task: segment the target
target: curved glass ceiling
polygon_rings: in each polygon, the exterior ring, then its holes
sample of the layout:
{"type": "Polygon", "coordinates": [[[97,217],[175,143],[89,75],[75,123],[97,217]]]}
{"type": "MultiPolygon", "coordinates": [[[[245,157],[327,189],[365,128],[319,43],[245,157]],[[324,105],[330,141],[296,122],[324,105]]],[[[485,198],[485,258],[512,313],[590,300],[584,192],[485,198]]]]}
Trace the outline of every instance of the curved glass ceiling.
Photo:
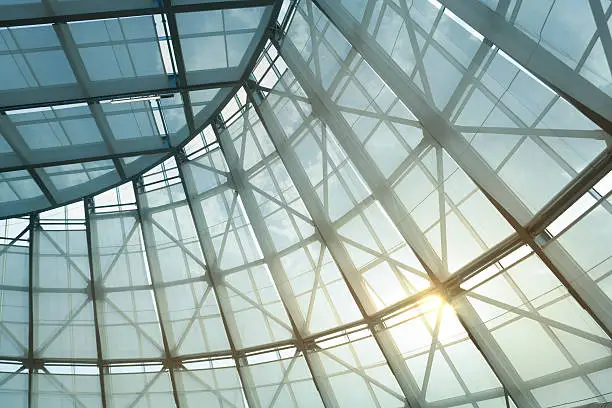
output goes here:
{"type": "MultiPolygon", "coordinates": [[[[0,221],[0,405],[13,407],[282,408],[567,408],[612,401],[612,144],[608,89],[582,70],[588,60],[601,76],[609,68],[605,53],[594,54],[597,42],[608,43],[612,5],[597,0],[566,8],[562,2],[545,3],[463,0],[301,0],[284,2],[270,37],[243,82],[227,88],[219,115],[213,107],[204,115],[196,138],[177,144],[162,163],[120,185],[65,206],[0,221]],[[553,39],[572,35],[587,14],[598,23],[587,48],[553,39]],[[580,58],[577,65],[560,56],[570,50],[580,58]],[[493,24],[503,24],[503,35],[492,31],[493,24]],[[540,40],[528,34],[539,24],[540,40]]],[[[96,106],[110,119],[149,101],[132,101],[18,113],[56,118],[96,106]]],[[[181,42],[187,81],[215,62],[196,52],[188,56],[181,42]]],[[[181,41],[210,39],[200,17],[182,21],[177,11],[176,20],[186,24],[181,41]]],[[[187,90],[193,111],[209,90],[187,90]]],[[[217,2],[180,2],[171,7],[216,7],[217,2]]],[[[78,165],[95,174],[104,171],[89,162],[78,165]]],[[[238,24],[222,13],[224,28],[238,24]]],[[[45,17],[51,10],[31,8],[45,17]]]]}
{"type": "Polygon", "coordinates": [[[63,204],[118,184],[172,155],[205,125],[252,70],[253,57],[260,51],[265,33],[273,14],[274,1],[177,1],[136,0],[129,2],[89,1],[11,1],[0,2],[0,173],[0,217],[21,214],[63,204]]]}

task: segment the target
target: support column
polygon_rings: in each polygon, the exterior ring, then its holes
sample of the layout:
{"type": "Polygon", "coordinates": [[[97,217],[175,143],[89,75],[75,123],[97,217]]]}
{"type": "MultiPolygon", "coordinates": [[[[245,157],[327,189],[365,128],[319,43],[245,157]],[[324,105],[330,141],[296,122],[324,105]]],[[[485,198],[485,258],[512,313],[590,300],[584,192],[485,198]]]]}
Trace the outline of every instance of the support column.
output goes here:
{"type": "Polygon", "coordinates": [[[368,315],[367,310],[373,311],[375,308],[369,299],[365,288],[357,279],[358,271],[351,260],[328,216],[320,203],[305,171],[300,165],[299,159],[293,150],[283,138],[283,130],[271,111],[267,101],[263,100],[260,94],[254,93],[252,89],[246,86],[249,99],[260,118],[263,126],[266,130],[303,201],[322,239],[328,248],[333,258],[339,267],[346,282],[349,290],[359,309],[364,317],[368,315]]]}
{"type": "Polygon", "coordinates": [[[89,294],[93,307],[93,314],[97,351],[97,364],[98,364],[101,393],[102,407],[106,408],[107,405],[105,391],[106,393],[105,386],[104,369],[100,330],[97,308],[97,294],[95,285],[94,260],[94,256],[92,250],[92,235],[95,233],[94,228],[91,222],[91,215],[94,211],[94,203],[92,198],[86,198],[84,201],[85,221],[87,244],[88,255],[90,275],[89,294]]]}
{"type": "Polygon", "coordinates": [[[35,232],[39,227],[39,218],[38,214],[30,214],[29,248],[28,257],[29,255],[28,270],[29,281],[28,296],[28,309],[29,313],[28,328],[28,346],[26,364],[24,364],[28,370],[28,407],[32,407],[33,405],[32,397],[33,373],[35,369],[34,356],[34,316],[33,293],[33,285],[34,255],[35,247],[38,242],[35,243],[35,232]]]}
{"type": "Polygon", "coordinates": [[[180,179],[187,198],[188,205],[195,227],[202,252],[208,269],[206,278],[214,293],[217,304],[219,308],[225,331],[240,380],[248,403],[250,408],[260,408],[257,396],[251,391],[253,387],[251,379],[239,368],[246,363],[246,359],[239,356],[231,335],[231,326],[237,331],[237,326],[232,316],[231,310],[228,314],[223,310],[224,306],[220,299],[219,292],[221,286],[216,283],[216,276],[220,274],[216,253],[212,239],[208,233],[208,227],[202,207],[193,203],[193,199],[197,192],[188,187],[196,182],[194,181],[188,173],[184,172],[182,167],[186,159],[184,155],[178,155],[176,158],[180,179]]]}
{"type": "MultiPolygon", "coordinates": [[[[288,289],[284,277],[284,270],[260,210],[255,196],[248,180],[246,173],[241,165],[239,156],[228,133],[224,128],[223,122],[219,119],[212,125],[218,139],[229,169],[229,174],[234,183],[235,188],[242,200],[243,205],[254,232],[255,237],[261,249],[275,284],[279,291],[293,329],[299,341],[301,337],[297,327],[304,327],[304,322],[295,298],[288,289]]],[[[249,114],[247,109],[243,115],[249,114]]]]}
{"type": "MultiPolygon", "coordinates": [[[[453,159],[470,177],[481,189],[487,191],[499,202],[523,225],[527,224],[532,218],[533,214],[519,198],[513,192],[508,189],[498,175],[494,173],[487,163],[473,149],[461,134],[451,127],[449,123],[430,103],[424,96],[412,90],[412,81],[398,65],[362,27],[351,19],[341,8],[333,5],[331,0],[313,0],[330,19],[357,52],[361,54],[371,67],[397,95],[404,104],[417,118],[424,128],[448,153],[453,159]]],[[[283,44],[283,53],[289,52],[291,44],[283,44]]]]}
{"type": "Polygon", "coordinates": [[[134,193],[136,199],[137,209],[136,213],[138,222],[141,225],[146,256],[147,261],[149,265],[150,276],[158,321],[159,322],[164,350],[164,365],[168,370],[170,376],[176,408],[180,408],[180,404],[175,379],[174,372],[176,361],[171,353],[168,342],[164,323],[162,317],[160,301],[166,304],[166,300],[161,298],[157,289],[159,285],[156,281],[156,274],[159,270],[156,255],[152,253],[154,247],[151,244],[151,238],[153,233],[150,226],[143,222],[143,214],[141,202],[139,195],[139,183],[141,179],[133,182],[134,193]]]}
{"type": "Polygon", "coordinates": [[[323,241],[327,246],[332,256],[338,265],[345,282],[352,296],[368,325],[392,373],[398,382],[407,401],[412,408],[421,408],[423,404],[414,396],[418,395],[418,387],[410,375],[401,366],[392,350],[385,346],[389,342],[383,338],[387,335],[375,330],[368,317],[368,310],[375,310],[371,304],[365,289],[357,279],[358,271],[350,259],[332,223],[319,202],[305,171],[300,165],[296,154],[283,138],[283,130],[273,114],[267,101],[263,99],[261,94],[247,86],[247,93],[250,100],[257,112],[263,125],[272,141],[279,155],[314,222],[315,226],[320,233],[323,241]]]}

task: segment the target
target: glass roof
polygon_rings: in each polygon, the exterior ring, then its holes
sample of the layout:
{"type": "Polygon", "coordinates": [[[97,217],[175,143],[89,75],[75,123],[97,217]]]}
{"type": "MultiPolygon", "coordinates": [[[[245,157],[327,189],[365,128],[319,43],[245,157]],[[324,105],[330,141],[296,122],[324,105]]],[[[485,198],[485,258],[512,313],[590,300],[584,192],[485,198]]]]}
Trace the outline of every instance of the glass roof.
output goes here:
{"type": "Polygon", "coordinates": [[[274,1],[226,2],[195,1],[171,3],[134,0],[129,2],[85,1],[74,0],[50,3],[43,1],[0,1],[0,109],[0,217],[15,215],[59,205],[108,188],[141,172],[162,159],[171,156],[206,124],[250,71],[274,12],[274,1]]]}
{"type": "MultiPolygon", "coordinates": [[[[595,0],[576,8],[564,4],[468,0],[299,0],[274,3],[274,21],[246,74],[235,86],[184,88],[154,100],[62,104],[49,109],[23,108],[7,111],[0,119],[11,124],[32,156],[44,161],[60,147],[80,158],[34,170],[73,203],[0,220],[0,406],[22,407],[263,408],[570,408],[612,401],[612,116],[608,85],[584,73],[587,59],[602,77],[610,65],[605,53],[592,55],[596,42],[609,43],[612,4],[595,0]],[[573,34],[587,14],[598,23],[587,48],[553,39],[573,34]],[[141,150],[128,155],[87,156],[88,142],[112,135],[116,148],[141,150]],[[160,138],[155,122],[161,115],[172,150],[143,152],[151,139],[160,138]],[[94,194],[89,187],[93,180],[111,187],[94,194]],[[50,128],[55,142],[31,130],[50,128]],[[540,15],[557,21],[553,28],[540,15]],[[570,49],[579,63],[565,57],[570,49]],[[503,35],[490,28],[501,24],[503,35]],[[106,128],[96,127],[103,116],[106,128]]],[[[178,1],[158,6],[173,9],[185,68],[182,81],[201,80],[203,70],[231,76],[233,53],[216,42],[239,45],[273,6],[243,13],[218,9],[218,2],[178,1]],[[192,47],[210,49],[211,55],[186,50],[192,47]]],[[[28,167],[12,166],[0,174],[12,204],[50,206],[28,167]]],[[[69,1],[82,16],[95,3],[69,1]]],[[[30,2],[31,12],[48,19],[51,8],[37,8],[30,2]]],[[[154,10],[149,2],[134,0],[131,7],[154,10]]],[[[2,3],[19,20],[20,8],[2,3]]]]}

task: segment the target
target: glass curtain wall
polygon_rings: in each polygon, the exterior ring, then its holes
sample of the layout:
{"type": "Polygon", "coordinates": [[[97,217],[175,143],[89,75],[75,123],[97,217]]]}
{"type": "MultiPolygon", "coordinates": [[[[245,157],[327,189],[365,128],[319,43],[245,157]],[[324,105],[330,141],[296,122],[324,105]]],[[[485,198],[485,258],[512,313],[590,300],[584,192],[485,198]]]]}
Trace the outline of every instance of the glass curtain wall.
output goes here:
{"type": "MultiPolygon", "coordinates": [[[[16,407],[264,407],[565,408],[612,400],[612,318],[610,137],[605,116],[597,112],[597,99],[583,97],[555,79],[545,66],[528,64],[496,34],[488,32],[482,22],[504,15],[514,31],[527,29],[500,11],[523,8],[473,0],[473,10],[453,1],[298,0],[284,3],[276,26],[253,71],[219,115],[179,153],[133,181],[65,207],[0,223],[0,400],[16,407]]],[[[608,89],[580,70],[574,65],[567,83],[587,79],[604,94],[608,89]]],[[[549,42],[541,47],[560,63],[571,65],[556,52],[560,44],[549,42]]],[[[602,44],[610,37],[597,28],[602,44]]]]}

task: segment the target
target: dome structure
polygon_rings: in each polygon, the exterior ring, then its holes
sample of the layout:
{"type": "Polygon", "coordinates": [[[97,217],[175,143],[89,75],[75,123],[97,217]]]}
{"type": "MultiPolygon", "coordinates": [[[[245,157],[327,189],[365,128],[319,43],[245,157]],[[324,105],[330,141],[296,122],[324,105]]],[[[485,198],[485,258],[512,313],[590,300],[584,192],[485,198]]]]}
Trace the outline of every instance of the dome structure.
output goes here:
{"type": "Polygon", "coordinates": [[[612,68],[611,3],[604,1],[513,2],[500,0],[323,0],[258,1],[134,0],[129,2],[8,0],[0,3],[0,73],[0,131],[4,142],[0,192],[0,406],[20,407],[427,408],[567,408],[612,401],[612,68]]]}
{"type": "Polygon", "coordinates": [[[0,73],[0,161],[0,216],[16,215],[58,206],[104,190],[125,181],[173,155],[221,109],[239,84],[248,76],[263,45],[265,34],[274,14],[274,1],[218,2],[192,0],[135,0],[127,2],[99,0],[46,1],[8,0],[0,3],[0,73]]]}

